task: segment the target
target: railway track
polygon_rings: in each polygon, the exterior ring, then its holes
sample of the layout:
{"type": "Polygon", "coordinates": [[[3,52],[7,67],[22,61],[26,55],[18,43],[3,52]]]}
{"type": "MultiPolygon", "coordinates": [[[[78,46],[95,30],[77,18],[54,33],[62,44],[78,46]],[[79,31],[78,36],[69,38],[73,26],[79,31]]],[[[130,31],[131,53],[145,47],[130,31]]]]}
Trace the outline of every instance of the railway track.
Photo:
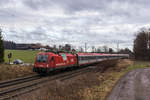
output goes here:
{"type": "Polygon", "coordinates": [[[5,87],[14,85],[18,84],[29,81],[34,80],[40,78],[40,75],[36,74],[34,75],[33,75],[21,78],[18,78],[7,81],[0,82],[0,88],[4,88],[5,87]]]}
{"type": "Polygon", "coordinates": [[[38,75],[31,76],[22,78],[15,79],[10,81],[1,82],[0,85],[0,100],[7,100],[20,95],[33,91],[42,87],[39,86],[43,83],[44,83],[55,80],[65,81],[66,80],[79,75],[90,71],[89,69],[91,68],[87,67],[84,67],[86,68],[75,69],[77,70],[72,70],[68,72],[60,73],[61,74],[52,75],[45,77],[41,77],[38,75]]]}

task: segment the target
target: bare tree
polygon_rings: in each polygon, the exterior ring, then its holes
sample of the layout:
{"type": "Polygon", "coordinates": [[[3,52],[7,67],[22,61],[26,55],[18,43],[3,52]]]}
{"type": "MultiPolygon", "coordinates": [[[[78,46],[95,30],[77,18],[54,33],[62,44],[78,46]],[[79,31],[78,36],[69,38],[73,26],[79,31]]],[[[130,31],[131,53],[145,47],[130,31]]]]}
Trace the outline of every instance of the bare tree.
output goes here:
{"type": "Polygon", "coordinates": [[[95,50],[95,46],[92,46],[92,51],[94,54],[95,50]]]}
{"type": "Polygon", "coordinates": [[[0,63],[4,62],[4,47],[2,35],[2,30],[0,28],[0,63]]]}
{"type": "Polygon", "coordinates": [[[104,52],[107,53],[108,51],[108,47],[105,45],[102,47],[104,52]]]}
{"type": "Polygon", "coordinates": [[[141,29],[136,36],[135,40],[134,41],[134,48],[133,49],[135,56],[136,59],[144,60],[148,60],[150,57],[149,58],[150,54],[150,52],[149,45],[150,47],[149,39],[150,41],[149,35],[149,31],[143,30],[141,29]]]}
{"type": "Polygon", "coordinates": [[[79,52],[83,52],[84,51],[81,45],[79,48],[79,52]]]}
{"type": "Polygon", "coordinates": [[[121,49],[120,48],[119,53],[126,54],[131,54],[133,52],[128,48],[124,48],[126,49],[121,49]]]}
{"type": "Polygon", "coordinates": [[[97,47],[99,48],[95,51],[98,53],[101,53],[101,47],[97,47]]]}
{"type": "Polygon", "coordinates": [[[115,51],[111,48],[109,48],[109,53],[113,53],[115,51]]]}

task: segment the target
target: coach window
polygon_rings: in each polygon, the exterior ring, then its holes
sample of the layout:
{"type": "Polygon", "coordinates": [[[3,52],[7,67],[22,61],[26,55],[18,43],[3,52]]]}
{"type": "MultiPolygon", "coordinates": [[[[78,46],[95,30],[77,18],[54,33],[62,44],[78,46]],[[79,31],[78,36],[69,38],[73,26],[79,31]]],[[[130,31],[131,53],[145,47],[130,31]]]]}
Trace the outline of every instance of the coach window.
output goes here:
{"type": "Polygon", "coordinates": [[[82,60],[84,60],[84,57],[82,57],[82,60]]]}
{"type": "Polygon", "coordinates": [[[89,58],[86,56],[85,59],[86,60],[89,58]]]}
{"type": "Polygon", "coordinates": [[[90,58],[91,57],[87,56],[87,60],[90,60],[90,58]]]}
{"type": "Polygon", "coordinates": [[[84,60],[86,60],[86,56],[85,55],[84,60]]]}
{"type": "Polygon", "coordinates": [[[81,57],[78,57],[79,61],[81,60],[81,57]]]}

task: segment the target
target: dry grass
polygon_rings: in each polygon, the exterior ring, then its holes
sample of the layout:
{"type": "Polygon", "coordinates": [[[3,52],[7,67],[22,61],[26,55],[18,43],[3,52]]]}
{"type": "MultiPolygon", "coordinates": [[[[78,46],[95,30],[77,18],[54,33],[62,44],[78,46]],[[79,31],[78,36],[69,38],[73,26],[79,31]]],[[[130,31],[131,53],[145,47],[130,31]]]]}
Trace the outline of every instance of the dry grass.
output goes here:
{"type": "MultiPolygon", "coordinates": [[[[24,100],[101,100],[102,98],[101,96],[105,94],[99,94],[101,93],[106,89],[108,91],[107,87],[104,89],[100,87],[98,87],[105,83],[102,82],[108,79],[110,75],[108,75],[104,72],[108,72],[106,71],[104,71],[106,67],[112,67],[116,66],[116,60],[112,61],[107,61],[107,65],[106,62],[102,62],[99,64],[98,64],[96,68],[90,70],[92,71],[82,75],[80,75],[68,80],[62,81],[57,80],[52,82],[47,83],[43,86],[41,87],[47,87],[36,91],[31,94],[26,94],[29,95],[24,97],[31,97],[24,100]]],[[[22,97],[20,98],[25,98],[23,97],[22,97]]]]}
{"type": "Polygon", "coordinates": [[[82,75],[80,75],[68,80],[64,81],[60,81],[58,80],[44,84],[43,84],[42,88],[38,90],[33,92],[32,94],[30,93],[22,96],[18,99],[16,100],[20,100],[20,98],[23,100],[105,100],[107,96],[120,78],[126,73],[131,70],[136,68],[140,68],[149,67],[149,64],[145,65],[141,67],[141,66],[136,65],[134,61],[123,59],[124,60],[114,61],[116,60],[112,61],[103,62],[97,65],[97,67],[93,69],[90,70],[92,71],[82,75]],[[107,70],[104,68],[108,68],[107,70]]]}
{"type": "Polygon", "coordinates": [[[32,71],[32,66],[26,66],[12,65],[0,64],[0,81],[11,79],[24,76],[34,73],[32,71]]]}
{"type": "Polygon", "coordinates": [[[128,60],[118,60],[120,61],[116,61],[119,62],[114,66],[116,67],[111,67],[106,71],[103,73],[99,75],[100,84],[98,86],[94,86],[91,88],[87,88],[81,91],[82,94],[83,92],[83,98],[84,96],[83,100],[105,100],[107,96],[111,91],[114,86],[120,78],[121,77],[126,73],[125,69],[130,65],[134,64],[133,63],[132,61],[128,60]]]}

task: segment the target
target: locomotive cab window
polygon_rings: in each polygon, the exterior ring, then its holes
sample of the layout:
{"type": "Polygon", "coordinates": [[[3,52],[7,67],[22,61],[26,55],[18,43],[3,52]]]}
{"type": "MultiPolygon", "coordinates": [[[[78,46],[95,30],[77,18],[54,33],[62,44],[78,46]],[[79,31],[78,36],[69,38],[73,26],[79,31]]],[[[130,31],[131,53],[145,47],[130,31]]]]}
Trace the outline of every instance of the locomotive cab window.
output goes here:
{"type": "Polygon", "coordinates": [[[48,55],[38,55],[37,58],[37,60],[35,61],[40,62],[47,62],[48,60],[48,55]]]}

